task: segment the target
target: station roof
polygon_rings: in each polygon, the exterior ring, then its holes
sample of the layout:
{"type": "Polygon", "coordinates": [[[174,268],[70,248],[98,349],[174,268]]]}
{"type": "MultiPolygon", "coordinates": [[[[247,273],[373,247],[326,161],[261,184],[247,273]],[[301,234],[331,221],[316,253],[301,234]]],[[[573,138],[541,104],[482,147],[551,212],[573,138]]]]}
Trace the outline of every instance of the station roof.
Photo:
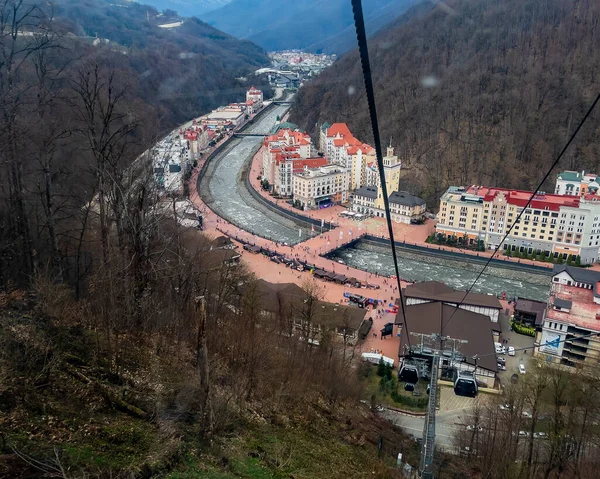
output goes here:
{"type": "Polygon", "coordinates": [[[502,306],[497,297],[490,295],[472,292],[465,294],[467,292],[456,290],[440,282],[434,281],[415,283],[404,288],[404,296],[439,302],[452,303],[456,304],[461,302],[464,304],[502,310],[502,306]]]}
{"type": "MultiPolygon", "coordinates": [[[[398,356],[404,357],[409,343],[414,344],[417,338],[411,335],[407,340],[407,333],[436,334],[441,334],[457,339],[465,340],[468,342],[460,345],[459,350],[462,355],[469,359],[469,363],[473,363],[472,358],[477,355],[479,357],[477,365],[483,368],[494,372],[498,371],[496,359],[492,324],[488,317],[484,315],[452,306],[439,302],[429,302],[405,306],[406,316],[406,324],[401,307],[396,317],[395,324],[403,326],[398,356]]],[[[433,347],[441,348],[439,341],[431,343],[433,347]]]]}

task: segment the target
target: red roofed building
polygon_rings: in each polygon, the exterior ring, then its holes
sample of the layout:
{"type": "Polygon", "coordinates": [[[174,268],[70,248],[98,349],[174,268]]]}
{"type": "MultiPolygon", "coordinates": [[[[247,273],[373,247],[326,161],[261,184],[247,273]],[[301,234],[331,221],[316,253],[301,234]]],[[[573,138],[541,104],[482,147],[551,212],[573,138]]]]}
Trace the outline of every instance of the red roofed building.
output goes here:
{"type": "Polygon", "coordinates": [[[499,248],[504,251],[543,255],[564,258],[579,256],[582,264],[594,263],[599,258],[600,234],[600,197],[588,194],[583,197],[567,195],[559,195],[474,185],[469,187],[450,187],[440,200],[439,222],[436,226],[436,231],[447,236],[454,236],[471,245],[481,239],[489,249],[499,248]],[[523,209],[531,198],[531,203],[524,212],[523,209]],[[510,232],[503,243],[501,242],[510,228],[510,232]],[[522,212],[520,220],[516,222],[517,216],[522,212]]]}
{"type": "Polygon", "coordinates": [[[302,158],[296,153],[282,153],[277,155],[276,162],[273,186],[274,192],[282,196],[292,196],[293,192],[293,174],[301,173],[307,168],[318,168],[327,164],[327,160],[325,157],[307,158],[302,158]]]}
{"type": "MultiPolygon", "coordinates": [[[[293,131],[287,128],[283,128],[273,135],[266,136],[263,143],[262,176],[272,185],[277,185],[276,170],[280,162],[290,158],[307,158],[311,157],[313,148],[309,134],[298,131],[293,131]]],[[[287,187],[283,186],[291,183],[291,179],[286,177],[285,181],[280,184],[281,191],[287,191],[287,187]]],[[[275,191],[278,191],[279,187],[275,186],[275,191]]],[[[291,194],[291,190],[290,193],[279,193],[281,194],[291,194]]]]}
{"type": "Polygon", "coordinates": [[[246,101],[253,101],[253,107],[254,111],[258,111],[263,105],[263,94],[261,90],[255,89],[253,85],[246,93],[246,101]]]}
{"type": "Polygon", "coordinates": [[[331,163],[337,164],[349,170],[349,188],[352,190],[360,188],[362,186],[372,186],[367,175],[367,165],[376,159],[374,148],[367,144],[362,142],[354,137],[345,123],[334,123],[332,126],[326,123],[321,126],[319,143],[320,149],[329,159],[331,163]]]}
{"type": "Polygon", "coordinates": [[[191,153],[192,158],[196,159],[199,158],[200,152],[208,147],[208,131],[194,121],[191,127],[189,127],[184,130],[180,130],[180,138],[183,140],[187,140],[191,153]]]}

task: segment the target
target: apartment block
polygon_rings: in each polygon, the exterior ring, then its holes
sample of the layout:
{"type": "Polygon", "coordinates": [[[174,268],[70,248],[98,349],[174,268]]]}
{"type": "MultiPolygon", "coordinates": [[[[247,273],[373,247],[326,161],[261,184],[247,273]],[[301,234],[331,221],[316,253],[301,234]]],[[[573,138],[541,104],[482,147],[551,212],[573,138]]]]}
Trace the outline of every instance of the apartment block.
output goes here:
{"type": "Polygon", "coordinates": [[[325,122],[320,129],[319,144],[319,148],[332,164],[337,164],[349,170],[350,174],[349,185],[349,189],[353,190],[367,185],[366,181],[367,177],[366,171],[369,165],[373,165],[376,160],[375,148],[355,138],[345,123],[334,123],[332,126],[325,122]]]}
{"type": "Polygon", "coordinates": [[[542,331],[538,335],[539,346],[534,353],[540,356],[548,362],[567,367],[583,368],[587,365],[597,367],[600,356],[600,272],[596,271],[562,265],[555,265],[553,271],[551,292],[544,315],[542,331]]]}
{"type": "Polygon", "coordinates": [[[255,112],[263,106],[263,94],[261,90],[255,89],[253,85],[246,93],[246,104],[249,105],[255,112]]]}
{"type": "Polygon", "coordinates": [[[564,195],[584,196],[587,194],[596,194],[600,186],[600,178],[595,174],[573,171],[565,171],[558,174],[555,189],[555,194],[564,195]]]}
{"type": "Polygon", "coordinates": [[[294,174],[302,173],[307,168],[312,169],[322,167],[327,165],[327,159],[323,157],[309,158],[300,158],[295,154],[291,156],[277,155],[275,162],[275,171],[273,183],[273,191],[280,196],[292,196],[293,192],[293,183],[292,179],[294,174]]]}
{"type": "Polygon", "coordinates": [[[311,140],[308,134],[298,131],[294,131],[288,128],[279,129],[275,134],[267,136],[263,141],[262,166],[261,175],[272,185],[279,185],[274,187],[274,190],[280,194],[291,194],[291,190],[289,193],[282,193],[288,190],[283,183],[287,183],[291,184],[291,177],[293,166],[285,166],[286,161],[298,159],[303,159],[310,158],[313,152],[311,140]],[[289,178],[286,176],[289,168],[289,178]],[[284,170],[277,172],[278,168],[284,170]]]}
{"type": "Polygon", "coordinates": [[[305,168],[303,172],[294,174],[292,179],[293,183],[293,199],[299,201],[304,209],[324,208],[330,206],[335,203],[343,203],[347,201],[348,192],[349,172],[348,170],[338,165],[329,165],[317,168],[305,168]]]}
{"type": "MultiPolygon", "coordinates": [[[[590,194],[580,197],[576,196],[547,194],[543,192],[536,192],[530,204],[500,247],[501,250],[522,251],[553,254],[556,259],[560,255],[565,259],[570,255],[580,256],[581,264],[592,264],[599,258],[600,228],[600,197],[590,194]]],[[[533,192],[480,186],[466,187],[450,187],[441,198],[436,231],[448,236],[466,237],[470,244],[481,239],[489,249],[494,249],[500,245],[504,237],[525,207],[533,192]]]]}

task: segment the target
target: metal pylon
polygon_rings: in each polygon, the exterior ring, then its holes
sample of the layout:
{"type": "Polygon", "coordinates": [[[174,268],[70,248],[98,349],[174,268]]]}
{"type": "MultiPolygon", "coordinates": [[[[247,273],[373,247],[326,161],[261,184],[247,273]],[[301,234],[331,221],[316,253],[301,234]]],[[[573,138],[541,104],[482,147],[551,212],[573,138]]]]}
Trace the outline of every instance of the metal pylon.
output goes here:
{"type": "Polygon", "coordinates": [[[430,383],[430,388],[428,408],[424,426],[420,465],[419,469],[420,477],[424,479],[433,479],[433,465],[435,445],[435,421],[437,401],[439,364],[440,355],[436,352],[433,356],[430,383]]]}

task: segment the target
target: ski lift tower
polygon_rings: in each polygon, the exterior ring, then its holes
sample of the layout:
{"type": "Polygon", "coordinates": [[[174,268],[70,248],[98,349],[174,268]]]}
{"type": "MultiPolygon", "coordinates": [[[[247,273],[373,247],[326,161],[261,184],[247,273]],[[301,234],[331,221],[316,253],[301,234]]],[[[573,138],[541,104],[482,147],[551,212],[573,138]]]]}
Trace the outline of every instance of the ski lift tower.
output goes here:
{"type": "Polygon", "coordinates": [[[437,398],[438,384],[437,386],[439,367],[439,353],[433,353],[432,363],[428,409],[425,419],[423,434],[423,439],[419,469],[420,477],[424,479],[433,479],[433,465],[435,445],[435,418],[437,402],[437,398]]]}
{"type": "Polygon", "coordinates": [[[431,357],[432,363],[431,367],[429,400],[427,413],[425,417],[419,472],[419,476],[423,479],[434,479],[433,467],[435,448],[435,421],[438,391],[439,364],[442,356],[451,358],[452,364],[456,360],[463,358],[458,351],[457,344],[465,344],[467,341],[437,334],[409,333],[418,337],[419,341],[411,347],[410,353],[431,357]],[[452,346],[445,346],[450,343],[452,346]]]}

